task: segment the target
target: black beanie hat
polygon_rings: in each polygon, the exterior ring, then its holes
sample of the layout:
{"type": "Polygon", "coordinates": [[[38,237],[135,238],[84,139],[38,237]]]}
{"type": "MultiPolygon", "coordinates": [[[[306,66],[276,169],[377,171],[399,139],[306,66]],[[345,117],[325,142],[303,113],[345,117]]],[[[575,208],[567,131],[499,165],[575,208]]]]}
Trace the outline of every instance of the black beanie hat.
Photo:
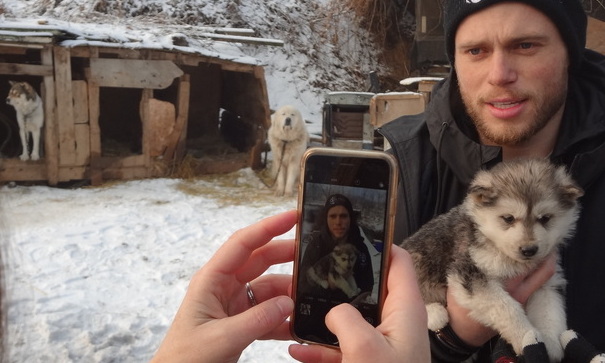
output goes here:
{"type": "Polygon", "coordinates": [[[326,212],[330,209],[335,206],[343,206],[348,210],[349,214],[350,217],[353,218],[353,209],[352,204],[348,198],[341,194],[333,194],[327,199],[324,207],[326,212]]]}
{"type": "MultiPolygon", "coordinates": [[[[574,69],[579,67],[584,52],[586,41],[587,21],[587,17],[579,0],[513,0],[511,1],[523,3],[533,7],[540,11],[550,18],[559,31],[563,40],[566,44],[570,60],[570,68],[574,69]]],[[[454,42],[457,29],[461,22],[468,16],[476,12],[492,5],[504,2],[510,2],[511,0],[443,0],[444,12],[444,24],[447,56],[452,64],[454,63],[454,42]]]]}

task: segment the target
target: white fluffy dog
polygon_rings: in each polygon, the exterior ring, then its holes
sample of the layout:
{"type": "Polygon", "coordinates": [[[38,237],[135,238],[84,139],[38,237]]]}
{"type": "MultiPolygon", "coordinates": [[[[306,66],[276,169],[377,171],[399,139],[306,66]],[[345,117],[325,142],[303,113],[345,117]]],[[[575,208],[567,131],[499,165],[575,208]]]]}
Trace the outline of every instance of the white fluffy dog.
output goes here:
{"type": "Polygon", "coordinates": [[[33,144],[31,155],[31,160],[38,160],[40,157],[40,143],[41,131],[44,121],[43,105],[40,97],[31,85],[25,82],[19,82],[9,81],[11,87],[6,102],[15,108],[20,134],[20,138],[23,150],[20,159],[24,161],[30,159],[29,148],[29,136],[31,135],[33,144]]]}
{"type": "Polygon", "coordinates": [[[268,132],[268,140],[273,154],[272,173],[276,178],[276,185],[275,194],[278,196],[292,196],[300,173],[300,162],[309,142],[309,137],[304,120],[299,110],[292,106],[287,105],[278,109],[271,117],[271,126],[268,132]]]}

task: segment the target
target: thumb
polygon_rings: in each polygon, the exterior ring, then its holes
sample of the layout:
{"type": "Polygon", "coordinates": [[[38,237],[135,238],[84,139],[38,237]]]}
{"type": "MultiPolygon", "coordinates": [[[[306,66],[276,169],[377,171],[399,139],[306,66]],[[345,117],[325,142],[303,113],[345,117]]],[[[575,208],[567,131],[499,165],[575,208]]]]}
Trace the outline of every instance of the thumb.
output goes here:
{"type": "Polygon", "coordinates": [[[237,332],[231,336],[231,344],[241,347],[243,349],[254,341],[268,334],[280,326],[291,314],[294,308],[294,303],[288,296],[278,296],[263,302],[241,313],[227,319],[229,322],[228,331],[237,332]]]}
{"type": "Polygon", "coordinates": [[[345,349],[349,346],[363,346],[362,341],[375,338],[376,331],[363,317],[357,309],[351,305],[345,303],[337,306],[331,309],[326,316],[325,321],[327,326],[338,338],[341,349],[345,349]]]}

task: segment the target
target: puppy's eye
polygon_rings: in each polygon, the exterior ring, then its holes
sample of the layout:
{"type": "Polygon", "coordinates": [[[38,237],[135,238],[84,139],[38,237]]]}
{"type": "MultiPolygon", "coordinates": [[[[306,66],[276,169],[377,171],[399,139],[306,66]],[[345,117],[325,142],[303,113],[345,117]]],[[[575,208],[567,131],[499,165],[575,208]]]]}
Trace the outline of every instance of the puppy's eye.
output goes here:
{"type": "Polygon", "coordinates": [[[504,215],[500,217],[505,223],[509,225],[513,224],[515,220],[514,216],[510,215],[504,215]]]}
{"type": "Polygon", "coordinates": [[[546,215],[540,216],[539,216],[537,220],[540,224],[545,225],[551,220],[552,216],[553,215],[547,214],[546,215]]]}

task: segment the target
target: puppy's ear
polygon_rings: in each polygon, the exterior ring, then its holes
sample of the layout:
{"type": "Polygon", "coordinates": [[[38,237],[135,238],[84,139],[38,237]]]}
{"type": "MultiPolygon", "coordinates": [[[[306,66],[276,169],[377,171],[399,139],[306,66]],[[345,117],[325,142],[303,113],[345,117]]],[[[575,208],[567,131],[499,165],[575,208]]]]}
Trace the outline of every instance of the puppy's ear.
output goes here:
{"type": "Polygon", "coordinates": [[[559,166],[556,171],[556,177],[559,182],[559,190],[561,198],[560,200],[563,205],[567,207],[571,207],[576,203],[577,199],[584,195],[584,190],[576,184],[574,180],[571,177],[566,171],[564,166],[559,166]]]}
{"type": "Polygon", "coordinates": [[[561,186],[560,189],[563,200],[569,203],[573,203],[579,198],[584,195],[584,193],[583,189],[579,187],[574,184],[567,184],[561,186]]]}
{"type": "Polygon", "coordinates": [[[480,206],[488,206],[492,205],[496,202],[498,195],[497,190],[493,187],[491,174],[483,171],[479,171],[469,187],[468,192],[474,203],[480,206]]]}
{"type": "Polygon", "coordinates": [[[498,195],[495,189],[490,187],[487,187],[479,185],[471,185],[469,191],[469,195],[477,205],[482,206],[489,206],[494,205],[497,199],[498,195]]]}
{"type": "Polygon", "coordinates": [[[16,84],[17,82],[9,80],[9,84],[12,86],[16,84]]]}

